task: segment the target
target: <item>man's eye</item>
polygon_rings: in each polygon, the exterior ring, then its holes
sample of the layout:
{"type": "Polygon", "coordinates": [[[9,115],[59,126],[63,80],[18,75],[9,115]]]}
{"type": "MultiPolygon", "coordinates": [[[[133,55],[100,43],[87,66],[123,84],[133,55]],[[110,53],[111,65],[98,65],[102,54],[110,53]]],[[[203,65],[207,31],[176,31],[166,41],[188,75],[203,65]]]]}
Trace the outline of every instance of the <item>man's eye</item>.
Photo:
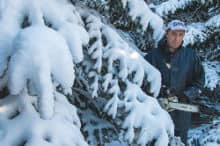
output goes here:
{"type": "Polygon", "coordinates": [[[181,37],[185,35],[182,33],[178,36],[182,36],[181,37]]]}

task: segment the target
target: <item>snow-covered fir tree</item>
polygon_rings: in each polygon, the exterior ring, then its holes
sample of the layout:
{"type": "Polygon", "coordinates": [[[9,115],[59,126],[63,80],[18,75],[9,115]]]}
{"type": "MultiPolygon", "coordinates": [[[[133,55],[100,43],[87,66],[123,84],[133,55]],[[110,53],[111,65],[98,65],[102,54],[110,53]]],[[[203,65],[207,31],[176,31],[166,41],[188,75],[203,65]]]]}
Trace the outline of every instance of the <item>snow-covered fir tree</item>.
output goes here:
{"type": "MultiPolygon", "coordinates": [[[[205,84],[204,95],[199,102],[204,105],[205,104],[208,109],[211,108],[216,110],[218,116],[219,114],[218,106],[220,102],[219,98],[220,94],[220,70],[219,72],[220,65],[219,61],[220,57],[220,52],[219,48],[220,42],[220,33],[219,29],[220,25],[220,2],[217,0],[207,0],[209,1],[201,0],[147,0],[143,1],[127,0],[122,1],[110,0],[90,0],[92,1],[82,0],[84,4],[88,5],[89,7],[97,10],[108,19],[108,22],[112,23],[115,27],[119,29],[129,42],[134,42],[139,49],[140,50],[145,53],[154,48],[160,38],[160,35],[155,38],[154,26],[151,25],[156,22],[156,30],[157,34],[162,34],[163,29],[162,28],[168,22],[173,19],[179,19],[186,22],[188,30],[184,39],[184,46],[190,47],[196,50],[202,59],[206,77],[205,84]],[[155,16],[156,13],[159,17],[155,16]]],[[[192,145],[203,145],[206,143],[215,143],[220,138],[216,138],[216,134],[205,134],[208,128],[198,128],[195,133],[194,131],[190,132],[191,139],[189,140],[192,145]],[[198,141],[196,143],[192,141],[198,141]]],[[[202,115],[203,119],[215,120],[216,116],[212,116],[202,115]]],[[[214,126],[216,129],[219,129],[219,126],[214,126]]],[[[213,123],[212,126],[206,126],[209,127],[213,127],[213,123]]]]}
{"type": "Polygon", "coordinates": [[[147,62],[143,58],[120,34],[113,26],[102,21],[101,16],[83,6],[64,0],[60,1],[52,0],[48,1],[30,0],[3,0],[1,1],[0,40],[1,47],[0,57],[1,89],[7,88],[9,93],[0,100],[1,107],[0,110],[0,140],[2,146],[10,146],[21,145],[28,146],[51,145],[55,146],[86,145],[93,145],[104,144],[105,142],[114,140],[113,138],[104,137],[103,130],[113,129],[117,129],[115,140],[120,140],[129,143],[137,143],[144,145],[156,138],[156,145],[167,145],[170,137],[174,136],[173,130],[174,128],[172,121],[168,113],[160,107],[155,97],[159,94],[161,79],[159,71],[157,70],[147,62]],[[100,117],[103,126],[95,125],[95,123],[93,115],[102,113],[112,119],[112,122],[104,122],[108,118],[100,117]],[[142,91],[141,86],[144,80],[149,83],[149,92],[151,96],[142,91]],[[67,96],[73,101],[73,106],[68,102],[67,96]],[[96,106],[100,108],[99,111],[95,111],[96,106]],[[163,119],[163,124],[157,119],[163,119]],[[81,122],[83,122],[82,132],[81,130],[81,122]],[[83,101],[86,105],[83,110],[83,101]],[[88,96],[82,93],[88,93],[88,96]],[[115,123],[113,119],[117,119],[115,123]]]}
{"type": "MultiPolygon", "coordinates": [[[[220,43],[219,39],[220,15],[219,1],[211,0],[206,1],[201,0],[85,0],[0,0],[0,88],[1,92],[0,107],[0,146],[70,146],[103,145],[107,146],[114,145],[146,145],[153,142],[155,146],[176,145],[182,145],[179,139],[174,136],[174,126],[172,120],[167,112],[161,108],[157,101],[157,97],[159,93],[161,84],[160,72],[147,62],[143,57],[148,51],[155,47],[164,34],[164,24],[175,17],[183,19],[187,22],[188,31],[184,39],[184,45],[197,49],[203,58],[206,75],[206,88],[216,91],[220,84],[219,72],[220,43]]],[[[201,145],[206,142],[204,137],[215,142],[220,139],[208,138],[204,135],[201,145]]],[[[213,130],[212,135],[220,132],[213,130]]]]}

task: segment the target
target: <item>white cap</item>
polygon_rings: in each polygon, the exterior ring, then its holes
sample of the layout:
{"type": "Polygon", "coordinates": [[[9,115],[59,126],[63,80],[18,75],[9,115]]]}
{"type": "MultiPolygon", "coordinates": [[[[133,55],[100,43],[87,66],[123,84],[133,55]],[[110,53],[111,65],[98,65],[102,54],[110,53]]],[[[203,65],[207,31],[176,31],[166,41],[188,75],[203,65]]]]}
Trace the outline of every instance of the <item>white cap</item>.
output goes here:
{"type": "Polygon", "coordinates": [[[168,30],[180,30],[187,31],[187,29],[184,22],[179,20],[171,20],[173,21],[169,22],[166,28],[166,32],[168,30]]]}

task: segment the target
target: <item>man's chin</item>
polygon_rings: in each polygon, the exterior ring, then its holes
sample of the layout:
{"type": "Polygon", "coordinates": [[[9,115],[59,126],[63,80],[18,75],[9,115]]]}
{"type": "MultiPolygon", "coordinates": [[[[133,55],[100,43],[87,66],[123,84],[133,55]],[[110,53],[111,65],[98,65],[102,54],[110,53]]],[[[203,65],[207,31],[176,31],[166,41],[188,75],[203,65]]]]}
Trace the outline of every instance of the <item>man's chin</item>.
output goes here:
{"type": "Polygon", "coordinates": [[[176,50],[181,46],[179,45],[175,45],[177,46],[174,46],[168,50],[172,53],[176,52],[176,50]]]}
{"type": "Polygon", "coordinates": [[[176,52],[177,48],[171,48],[170,47],[169,52],[173,53],[176,52]]]}

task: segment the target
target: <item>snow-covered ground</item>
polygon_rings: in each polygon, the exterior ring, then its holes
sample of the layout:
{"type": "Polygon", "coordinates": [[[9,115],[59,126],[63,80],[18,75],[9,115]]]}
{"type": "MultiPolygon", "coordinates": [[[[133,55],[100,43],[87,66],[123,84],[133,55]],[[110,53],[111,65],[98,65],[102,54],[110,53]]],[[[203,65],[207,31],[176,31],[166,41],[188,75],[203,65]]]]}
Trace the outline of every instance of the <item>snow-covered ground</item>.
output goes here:
{"type": "Polygon", "coordinates": [[[205,72],[205,87],[210,88],[212,90],[218,86],[220,86],[220,62],[218,61],[211,61],[213,62],[208,61],[206,62],[203,63],[203,64],[205,72]]]}

